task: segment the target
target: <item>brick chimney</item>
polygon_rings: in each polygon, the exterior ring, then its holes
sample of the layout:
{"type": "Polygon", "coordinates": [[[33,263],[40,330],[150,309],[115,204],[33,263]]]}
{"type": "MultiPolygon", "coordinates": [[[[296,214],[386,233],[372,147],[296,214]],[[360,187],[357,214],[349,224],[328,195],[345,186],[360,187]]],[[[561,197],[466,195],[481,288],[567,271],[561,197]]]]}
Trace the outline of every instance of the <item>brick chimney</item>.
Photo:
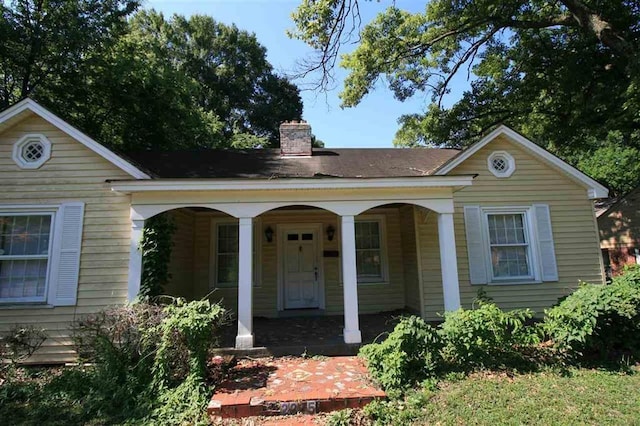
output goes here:
{"type": "Polygon", "coordinates": [[[281,157],[291,157],[312,156],[311,126],[304,120],[296,121],[285,122],[280,125],[280,141],[281,157]]]}

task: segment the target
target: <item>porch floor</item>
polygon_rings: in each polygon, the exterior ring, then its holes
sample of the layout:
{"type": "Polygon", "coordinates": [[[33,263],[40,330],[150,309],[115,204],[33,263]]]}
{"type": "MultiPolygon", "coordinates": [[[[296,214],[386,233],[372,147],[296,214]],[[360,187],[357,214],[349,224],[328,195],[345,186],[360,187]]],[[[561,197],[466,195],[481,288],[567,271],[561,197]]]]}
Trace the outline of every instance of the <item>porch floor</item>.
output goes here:
{"type": "MultiPolygon", "coordinates": [[[[357,353],[358,345],[345,345],[342,334],[344,319],[342,315],[327,315],[325,316],[313,316],[278,318],[268,318],[260,317],[254,318],[253,329],[256,348],[267,348],[266,354],[275,355],[299,355],[305,352],[310,355],[347,355],[357,353]]],[[[411,312],[401,310],[371,314],[361,314],[359,318],[363,344],[371,343],[380,335],[392,331],[402,315],[407,315],[411,312]]],[[[222,332],[220,346],[224,348],[234,348],[237,325],[233,322],[224,328],[222,332]]]]}

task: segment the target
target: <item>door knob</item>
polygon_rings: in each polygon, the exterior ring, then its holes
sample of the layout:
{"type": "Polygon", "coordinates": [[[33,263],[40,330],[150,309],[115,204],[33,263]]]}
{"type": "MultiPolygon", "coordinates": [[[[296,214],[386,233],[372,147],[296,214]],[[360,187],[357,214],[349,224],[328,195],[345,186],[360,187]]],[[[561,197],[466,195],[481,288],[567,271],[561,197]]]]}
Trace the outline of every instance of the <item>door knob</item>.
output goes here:
{"type": "Polygon", "coordinates": [[[318,279],[318,268],[316,267],[314,267],[314,271],[315,281],[319,280],[318,279]]]}

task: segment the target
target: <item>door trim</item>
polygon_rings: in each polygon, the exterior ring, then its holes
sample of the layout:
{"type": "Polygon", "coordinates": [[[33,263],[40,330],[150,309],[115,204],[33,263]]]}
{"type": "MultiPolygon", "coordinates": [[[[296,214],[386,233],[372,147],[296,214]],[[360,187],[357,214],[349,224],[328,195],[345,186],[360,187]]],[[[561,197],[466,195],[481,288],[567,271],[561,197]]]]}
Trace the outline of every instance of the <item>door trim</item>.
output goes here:
{"type": "Polygon", "coordinates": [[[276,237],[275,242],[277,245],[277,311],[285,311],[284,294],[284,259],[285,261],[284,249],[285,235],[287,231],[298,229],[313,229],[316,233],[316,259],[318,266],[318,291],[319,305],[318,309],[325,310],[325,284],[324,275],[323,248],[324,236],[322,223],[296,223],[294,224],[276,224],[276,237]]]}

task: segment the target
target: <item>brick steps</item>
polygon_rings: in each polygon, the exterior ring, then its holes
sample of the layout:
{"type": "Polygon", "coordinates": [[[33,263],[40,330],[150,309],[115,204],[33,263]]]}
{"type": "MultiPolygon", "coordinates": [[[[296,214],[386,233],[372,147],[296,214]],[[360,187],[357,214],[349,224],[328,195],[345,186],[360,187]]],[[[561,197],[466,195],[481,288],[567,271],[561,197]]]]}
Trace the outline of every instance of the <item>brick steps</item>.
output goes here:
{"type": "Polygon", "coordinates": [[[216,391],[207,408],[208,414],[213,418],[241,418],[261,416],[277,416],[299,414],[313,414],[338,410],[346,408],[362,408],[374,399],[385,398],[385,394],[369,382],[367,371],[361,360],[356,357],[334,357],[315,359],[293,358],[267,358],[255,360],[240,360],[238,364],[230,370],[229,378],[216,391]]]}

